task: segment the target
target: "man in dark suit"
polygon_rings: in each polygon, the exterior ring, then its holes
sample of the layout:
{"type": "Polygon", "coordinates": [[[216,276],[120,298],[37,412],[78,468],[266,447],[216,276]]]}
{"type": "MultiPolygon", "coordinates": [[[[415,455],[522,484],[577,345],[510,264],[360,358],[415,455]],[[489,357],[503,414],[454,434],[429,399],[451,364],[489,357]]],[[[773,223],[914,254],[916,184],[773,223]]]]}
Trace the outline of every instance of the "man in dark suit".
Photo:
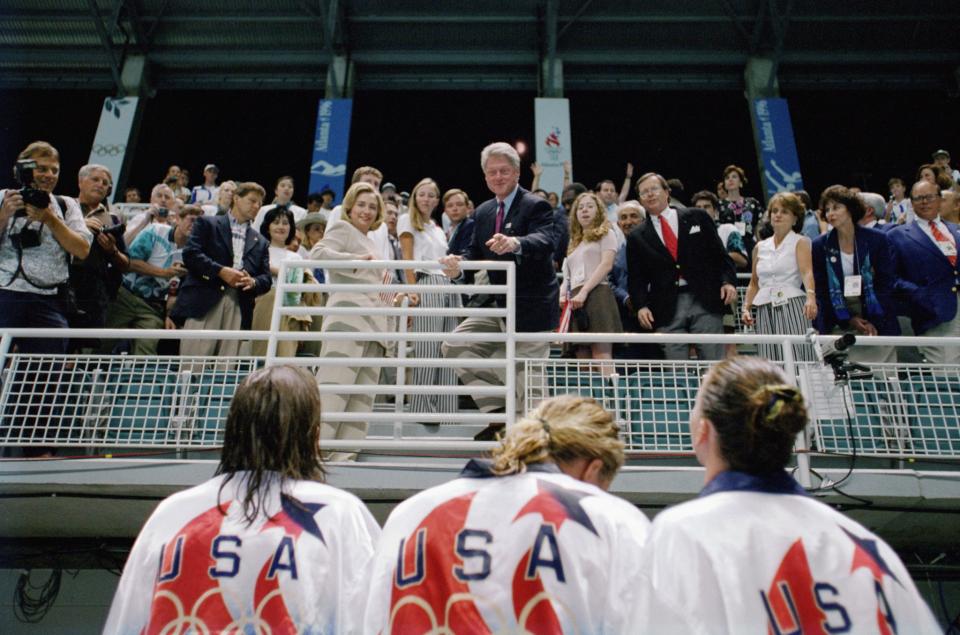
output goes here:
{"type": "MultiPolygon", "coordinates": [[[[648,173],[639,178],[637,188],[648,218],[627,237],[628,285],[632,304],[642,327],[664,333],[688,333],[721,334],[723,305],[730,304],[736,298],[735,267],[718,236],[714,222],[704,209],[692,208],[678,210],[669,206],[670,189],[665,179],[657,173],[648,173]]],[[[724,353],[722,344],[696,344],[698,359],[720,359],[724,353]]],[[[688,344],[665,344],[664,348],[666,359],[688,359],[688,344]]]]}
{"type": "MultiPolygon", "coordinates": [[[[898,226],[886,233],[896,260],[896,278],[895,287],[905,312],[909,317],[916,335],[936,337],[960,337],[960,315],[957,295],[960,288],[960,268],[957,261],[960,242],[960,228],[955,224],[943,221],[939,214],[941,193],[936,185],[925,181],[919,181],[913,185],[910,196],[917,219],[913,222],[898,226]]],[[[920,352],[928,362],[940,364],[960,364],[960,350],[956,347],[929,346],[920,348],[920,352]]]]}
{"type": "MultiPolygon", "coordinates": [[[[222,216],[202,216],[197,219],[183,252],[183,258],[188,274],[180,289],[171,316],[175,322],[184,322],[184,329],[234,330],[251,328],[254,300],[271,288],[272,282],[269,264],[269,245],[264,237],[250,226],[262,203],[266,191],[259,185],[251,182],[237,184],[230,212],[222,216]]],[[[226,356],[239,354],[241,341],[237,340],[184,340],[181,345],[181,355],[226,356]]]]}
{"type": "MultiPolygon", "coordinates": [[[[446,267],[445,273],[457,281],[473,283],[475,271],[460,271],[460,260],[498,260],[516,262],[515,324],[517,332],[551,331],[557,327],[559,319],[559,290],[552,262],[554,243],[552,210],[548,202],[519,187],[520,159],[515,149],[507,143],[499,142],[488,146],[481,152],[481,163],[487,186],[495,196],[476,208],[473,239],[462,256],[449,255],[440,260],[446,267]]],[[[446,342],[443,346],[443,357],[487,359],[506,355],[503,342],[446,342]]],[[[488,386],[504,384],[503,370],[464,367],[456,370],[464,385],[488,386]]],[[[454,333],[500,333],[506,330],[502,318],[469,317],[458,326],[454,333]]],[[[549,350],[549,343],[517,343],[516,358],[545,358],[549,350]]],[[[505,400],[498,396],[478,395],[474,399],[483,412],[503,411],[505,400]]],[[[490,284],[506,285],[506,271],[492,269],[488,273],[490,284]]],[[[517,410],[523,413],[523,373],[517,372],[517,410]]],[[[505,296],[497,295],[498,306],[505,307],[505,296]]]]}

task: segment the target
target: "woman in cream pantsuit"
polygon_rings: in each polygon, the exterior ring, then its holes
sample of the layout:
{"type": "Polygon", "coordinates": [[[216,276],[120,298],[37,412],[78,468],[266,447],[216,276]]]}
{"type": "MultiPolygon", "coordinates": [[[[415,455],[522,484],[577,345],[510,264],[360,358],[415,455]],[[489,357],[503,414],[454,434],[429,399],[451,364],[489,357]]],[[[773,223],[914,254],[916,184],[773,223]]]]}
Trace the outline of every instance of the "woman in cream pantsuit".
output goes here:
{"type": "MultiPolygon", "coordinates": [[[[381,196],[370,184],[359,182],[350,187],[343,199],[343,220],[331,226],[309,254],[312,259],[325,260],[375,260],[376,248],[367,233],[381,226],[384,216],[384,206],[381,196]]],[[[380,293],[374,290],[368,293],[332,291],[325,305],[329,307],[355,307],[358,315],[329,315],[325,317],[321,332],[384,332],[388,330],[386,317],[364,315],[364,308],[383,306],[380,293]]],[[[324,393],[322,400],[324,414],[321,430],[321,439],[365,439],[368,422],[341,422],[336,420],[337,413],[371,412],[375,394],[371,393],[342,395],[333,393],[324,393]]],[[[325,366],[321,360],[317,375],[318,384],[353,385],[377,385],[380,367],[355,367],[325,366]]],[[[384,357],[385,349],[383,341],[353,340],[323,340],[319,358],[331,357],[384,357]]],[[[384,281],[385,271],[380,269],[330,269],[328,282],[342,284],[378,284],[384,281]]],[[[326,454],[326,460],[355,460],[356,453],[332,452],[326,454]]]]}

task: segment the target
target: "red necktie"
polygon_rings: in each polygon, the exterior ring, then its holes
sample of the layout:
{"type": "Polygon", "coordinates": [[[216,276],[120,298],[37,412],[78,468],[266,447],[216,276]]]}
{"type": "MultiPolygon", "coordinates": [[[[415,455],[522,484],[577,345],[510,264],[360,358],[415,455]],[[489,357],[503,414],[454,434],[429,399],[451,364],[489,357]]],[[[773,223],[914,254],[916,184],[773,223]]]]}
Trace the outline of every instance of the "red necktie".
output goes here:
{"type": "Polygon", "coordinates": [[[661,214],[659,217],[662,233],[662,237],[664,244],[674,261],[677,262],[677,251],[678,247],[677,238],[666,219],[661,214]]]}
{"type": "MultiPolygon", "coordinates": [[[[935,222],[931,220],[929,223],[933,236],[938,243],[952,244],[952,241],[939,230],[935,222]]],[[[946,256],[951,266],[956,266],[957,258],[956,254],[950,256],[946,256]]]]}
{"type": "Polygon", "coordinates": [[[502,225],[504,218],[504,205],[503,201],[499,201],[497,214],[496,217],[495,229],[495,233],[500,233],[502,225]]]}

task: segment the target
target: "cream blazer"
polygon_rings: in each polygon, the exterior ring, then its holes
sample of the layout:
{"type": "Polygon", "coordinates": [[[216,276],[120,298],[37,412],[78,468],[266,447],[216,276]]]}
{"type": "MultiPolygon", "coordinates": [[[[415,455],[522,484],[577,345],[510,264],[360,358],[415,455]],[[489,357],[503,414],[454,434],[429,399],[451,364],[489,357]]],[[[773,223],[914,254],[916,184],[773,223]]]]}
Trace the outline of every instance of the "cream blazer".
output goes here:
{"type": "MultiPolygon", "coordinates": [[[[361,308],[392,306],[392,293],[372,291],[368,293],[344,291],[332,291],[329,295],[326,305],[332,307],[358,307],[357,315],[329,315],[324,318],[321,331],[365,331],[384,332],[388,331],[388,320],[386,316],[372,316],[364,313],[361,308]]],[[[376,257],[377,251],[374,242],[366,235],[362,233],[349,222],[341,222],[328,229],[323,238],[313,248],[310,253],[311,259],[322,260],[356,260],[368,254],[376,257]]],[[[328,269],[327,282],[343,284],[379,284],[384,280],[385,269],[360,269],[328,269]]],[[[386,346],[386,342],[380,341],[382,345],[386,346]]]]}

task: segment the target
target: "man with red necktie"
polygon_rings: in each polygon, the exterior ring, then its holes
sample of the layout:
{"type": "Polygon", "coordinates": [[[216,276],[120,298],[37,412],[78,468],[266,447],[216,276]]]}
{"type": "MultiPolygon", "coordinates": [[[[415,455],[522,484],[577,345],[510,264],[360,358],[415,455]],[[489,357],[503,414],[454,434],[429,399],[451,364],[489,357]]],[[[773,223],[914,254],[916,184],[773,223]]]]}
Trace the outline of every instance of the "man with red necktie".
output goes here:
{"type": "MultiPolygon", "coordinates": [[[[629,234],[627,242],[628,289],[641,326],[663,333],[722,333],[722,307],[735,299],[735,267],[718,236],[715,225],[706,211],[696,208],[678,210],[669,206],[670,187],[660,174],[651,172],[639,177],[637,188],[641,203],[647,211],[648,218],[629,234]]],[[[695,342],[698,359],[720,359],[723,355],[723,346],[718,344],[701,344],[695,342]]],[[[666,359],[688,359],[688,344],[665,344],[664,348],[666,359]]]]}
{"type": "MultiPolygon", "coordinates": [[[[447,275],[457,282],[472,283],[475,270],[460,270],[460,260],[494,260],[511,261],[516,264],[515,324],[517,332],[541,332],[555,330],[559,321],[559,289],[553,267],[552,255],[555,245],[552,210],[549,203],[519,186],[520,156],[508,143],[498,142],[487,146],[481,153],[481,164],[487,186],[494,197],[478,206],[473,216],[475,221],[472,241],[461,256],[449,255],[441,259],[447,275]]],[[[468,360],[504,356],[503,342],[444,342],[443,357],[464,359],[464,365],[456,370],[465,386],[503,385],[505,373],[500,369],[470,368],[468,360]]],[[[462,321],[454,333],[502,333],[505,327],[502,318],[474,316],[462,321]]],[[[549,342],[523,342],[516,345],[516,359],[548,357],[549,342]]],[[[497,395],[475,395],[474,400],[482,412],[502,412],[505,406],[504,398],[497,395]]],[[[488,273],[491,285],[506,284],[506,271],[491,269],[488,273]]],[[[523,412],[523,373],[517,372],[517,410],[523,412]]],[[[491,439],[504,425],[498,422],[477,436],[483,440],[491,439]]],[[[495,299],[502,308],[506,297],[499,294],[495,299]]]]}
{"type": "MultiPolygon", "coordinates": [[[[887,234],[897,262],[896,290],[900,296],[904,313],[910,317],[915,334],[933,337],[960,337],[960,316],[958,310],[957,294],[960,287],[960,274],[957,265],[957,249],[960,242],[960,230],[957,225],[942,220],[939,213],[941,194],[936,184],[920,181],[913,185],[910,196],[916,216],[916,221],[896,227],[887,234]]],[[[930,346],[918,348],[929,363],[954,364],[960,362],[960,348],[954,347],[930,346]]]]}

